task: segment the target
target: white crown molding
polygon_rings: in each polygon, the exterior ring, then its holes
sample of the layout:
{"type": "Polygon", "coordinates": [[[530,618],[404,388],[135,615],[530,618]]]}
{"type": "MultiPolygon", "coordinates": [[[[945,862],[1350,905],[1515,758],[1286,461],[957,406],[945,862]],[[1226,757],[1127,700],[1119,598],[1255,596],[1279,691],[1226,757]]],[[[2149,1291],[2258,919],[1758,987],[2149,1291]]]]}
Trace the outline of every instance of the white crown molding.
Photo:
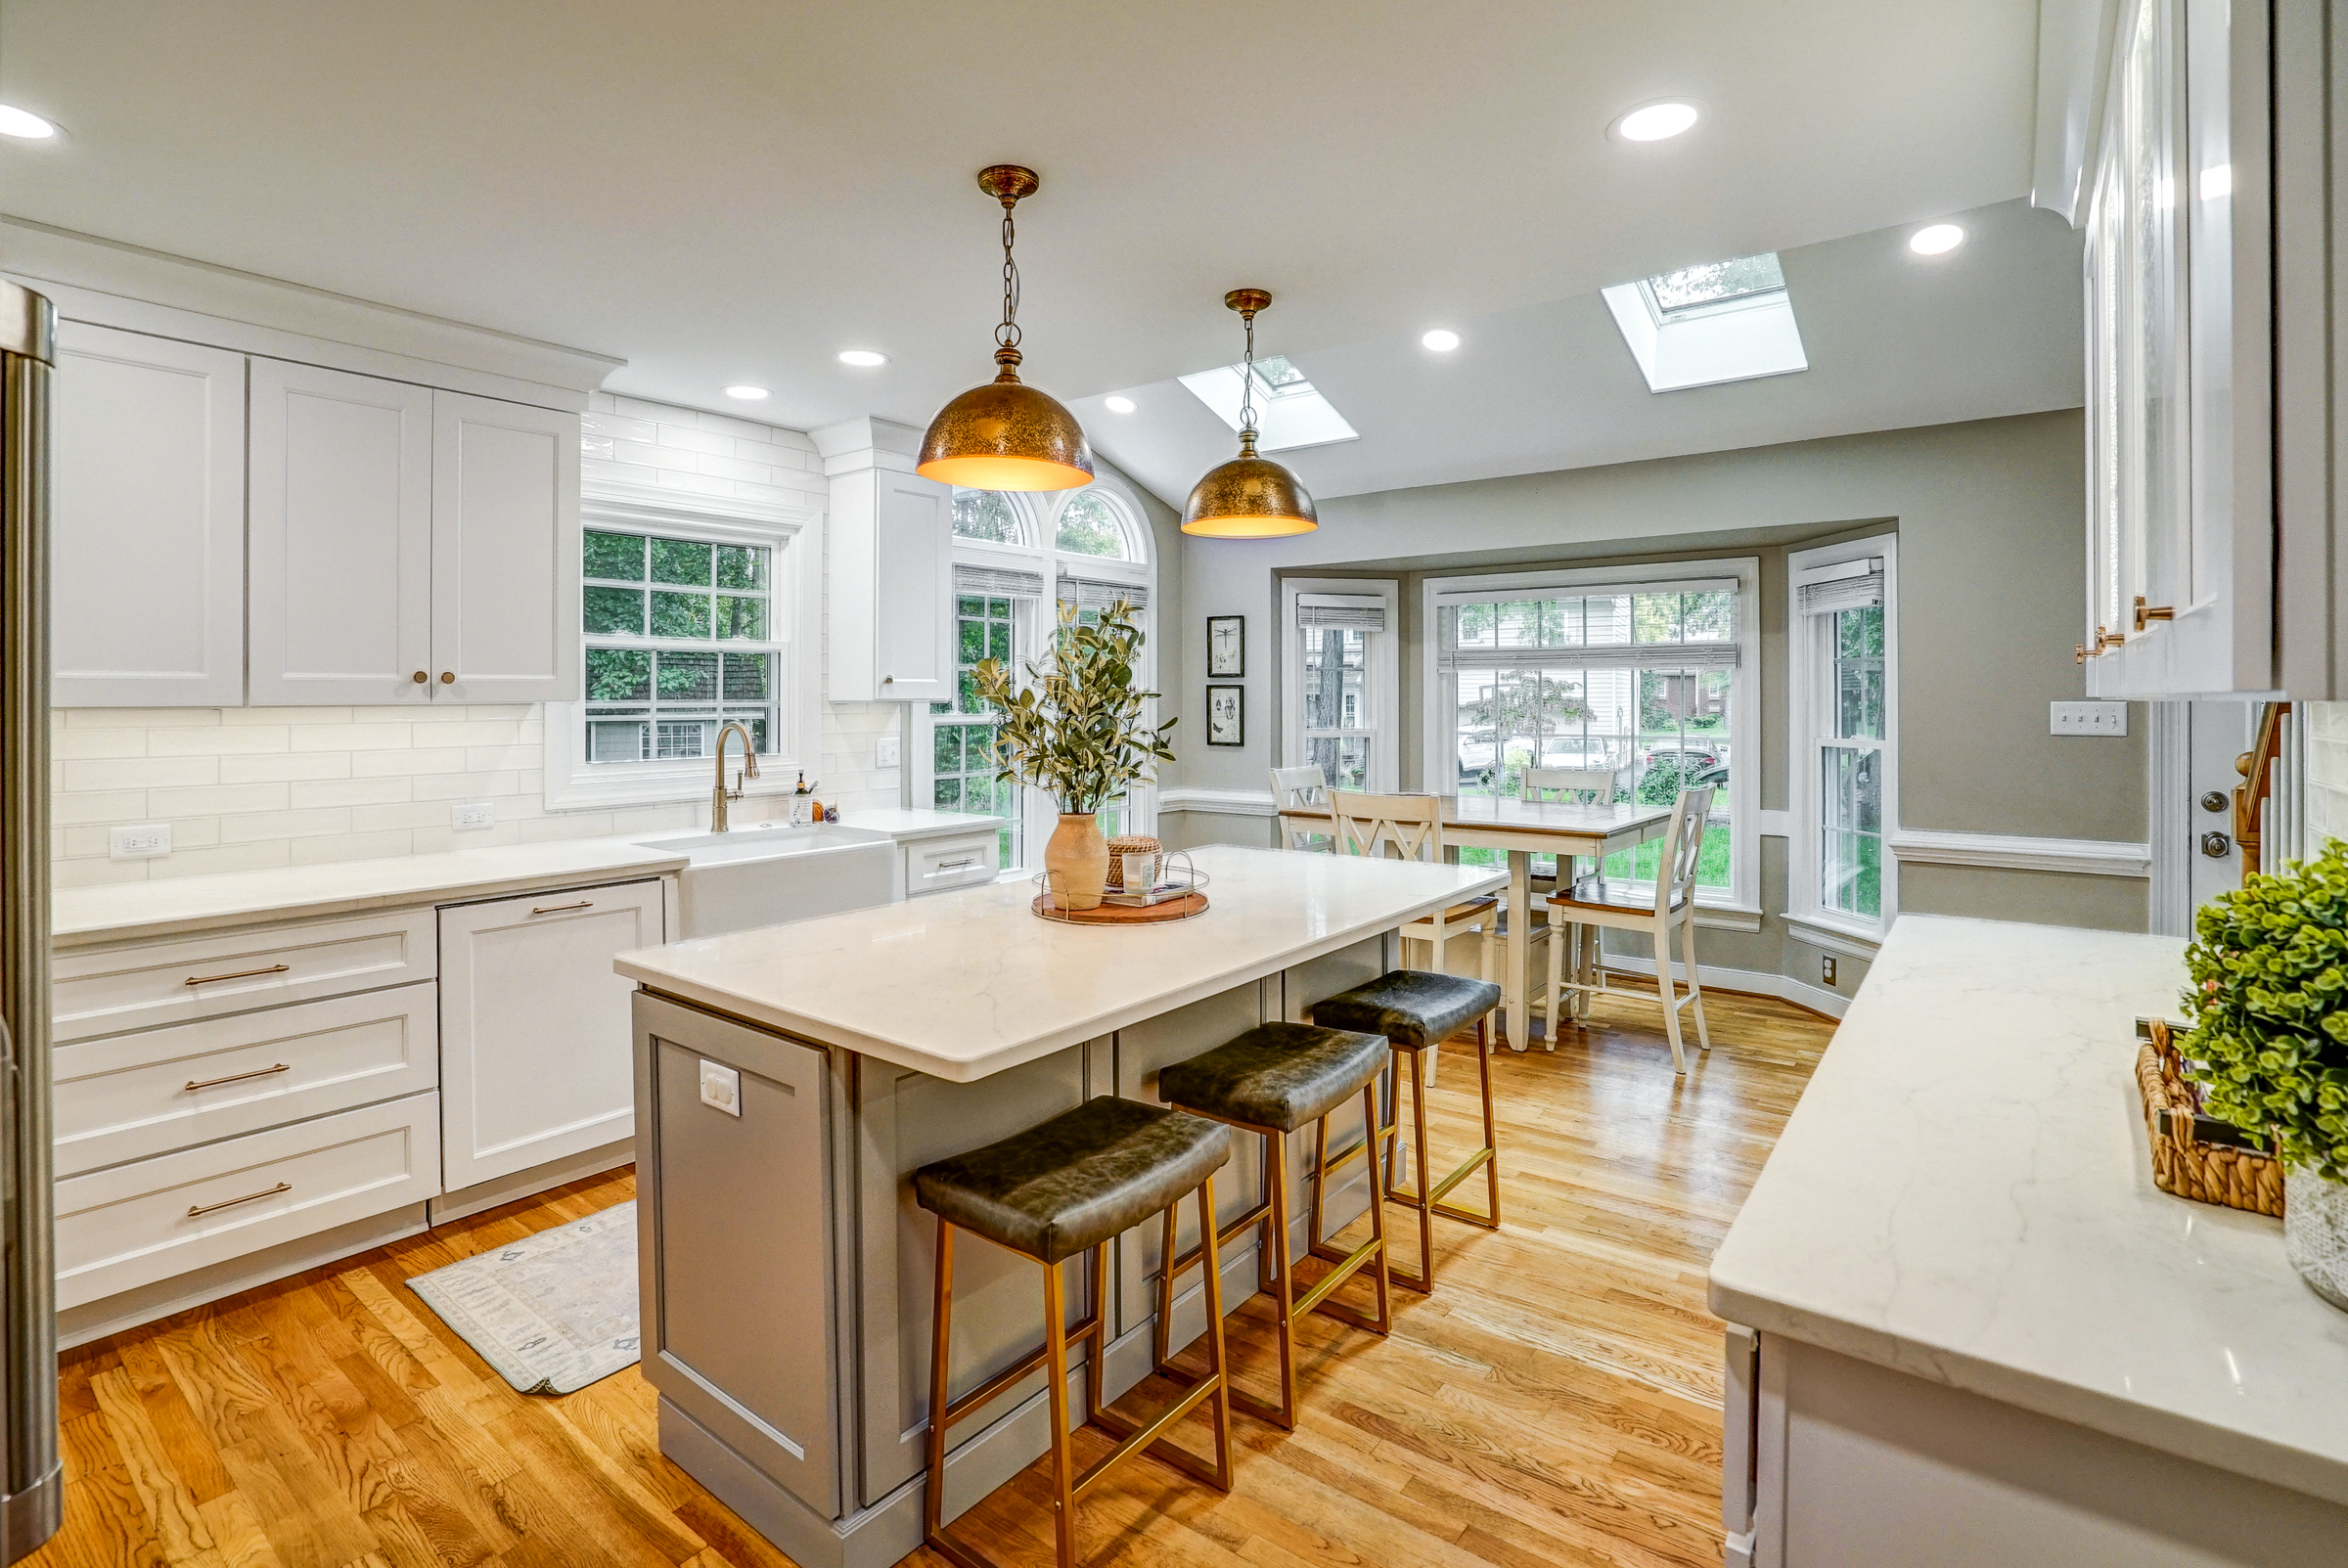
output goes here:
{"type": "Polygon", "coordinates": [[[581,487],[582,513],[613,521],[634,521],[653,525],[704,524],[713,519],[741,522],[763,528],[795,531],[818,522],[824,514],[819,510],[735,497],[705,495],[611,480],[583,480],[581,487]]]}
{"type": "Polygon", "coordinates": [[[2148,843],[1911,829],[1903,829],[1886,840],[1891,851],[1901,862],[2024,870],[2143,878],[2150,876],[2150,849],[2148,843]]]}
{"type": "Polygon", "coordinates": [[[913,473],[926,432],[910,426],[873,416],[857,416],[805,432],[824,461],[824,472],[830,476],[875,469],[913,473]]]}
{"type": "Polygon", "coordinates": [[[1160,792],[1157,809],[1161,812],[1191,812],[1273,818],[1278,814],[1275,799],[1269,791],[1235,790],[1193,788],[1168,788],[1160,792]]]}
{"type": "Polygon", "coordinates": [[[0,213],[0,269],[51,296],[65,317],[275,357],[581,412],[586,396],[626,360],[358,298],[0,213]],[[448,372],[470,372],[507,385],[474,384],[448,372]]]}

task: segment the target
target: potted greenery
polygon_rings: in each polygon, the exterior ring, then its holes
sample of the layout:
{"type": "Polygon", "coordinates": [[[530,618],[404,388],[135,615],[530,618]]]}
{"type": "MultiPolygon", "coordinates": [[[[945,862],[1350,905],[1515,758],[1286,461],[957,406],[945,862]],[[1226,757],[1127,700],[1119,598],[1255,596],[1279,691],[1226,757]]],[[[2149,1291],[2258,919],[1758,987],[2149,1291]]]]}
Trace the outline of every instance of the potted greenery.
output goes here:
{"type": "Polygon", "coordinates": [[[2331,1304],[2348,1310],[2348,844],[2334,840],[2319,856],[2277,874],[2251,874],[2240,889],[2220,894],[2199,910],[2187,955],[2191,987],[2184,1000],[2193,1028],[2181,1047],[2202,1088],[2208,1114],[2268,1139],[2285,1167],[2285,1251],[2306,1281],[2331,1304]]]}
{"type": "Polygon", "coordinates": [[[1174,718],[1151,730],[1141,719],[1145,702],[1158,694],[1136,688],[1132,660],[1144,641],[1131,605],[1120,599],[1087,626],[1070,603],[1061,603],[1050,657],[1026,665],[1031,685],[1017,690],[1011,667],[990,657],[971,670],[975,693],[998,713],[998,780],[1022,782],[1048,791],[1059,805],[1060,820],[1043,857],[1053,904],[1070,911],[1091,911],[1102,904],[1109,856],[1096,814],[1160,761],[1175,760],[1167,741],[1174,718]]]}

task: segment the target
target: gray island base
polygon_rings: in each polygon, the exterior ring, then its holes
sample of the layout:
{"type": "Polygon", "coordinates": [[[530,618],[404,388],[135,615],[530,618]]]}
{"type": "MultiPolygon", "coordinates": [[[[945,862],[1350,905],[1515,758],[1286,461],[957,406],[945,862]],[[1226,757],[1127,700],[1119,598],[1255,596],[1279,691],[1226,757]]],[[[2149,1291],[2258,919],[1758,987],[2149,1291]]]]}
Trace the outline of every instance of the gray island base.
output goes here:
{"type": "MultiPolygon", "coordinates": [[[[804,1568],[883,1568],[920,1546],[934,1257],[934,1223],[913,1200],[911,1174],[922,1165],[1015,1133],[1098,1095],[1157,1102],[1157,1071],[1267,1021],[1301,1019],[1311,1004],[1396,966],[1398,926],[1503,881],[1498,870],[1214,847],[1195,854],[1212,880],[1212,909],[1197,918],[1141,928],[1075,927],[1033,918],[1024,880],[621,956],[618,970],[643,985],[634,1002],[644,1373],[658,1392],[660,1449],[804,1568]]],[[[1035,1263],[974,1241],[957,1257],[951,1391],[957,1397],[1030,1353],[1042,1337],[1042,1277],[1035,1263]]],[[[945,1462],[949,1520],[1011,1478],[1048,1448],[1045,1374],[1037,1369],[958,1427],[945,1462]]],[[[1154,1217],[1110,1245],[1105,1390],[1114,1400],[1151,1370],[1160,1224],[1154,1217]]],[[[1225,1224],[1260,1201],[1267,1174],[1259,1139],[1235,1134],[1233,1158],[1215,1185],[1225,1224]]],[[[1225,1251],[1221,1275],[1227,1312],[1256,1291],[1260,1261],[1252,1232],[1225,1251]]],[[[1357,1161],[1328,1196],[1332,1231],[1367,1212],[1368,1174],[1357,1161]]],[[[1204,1332],[1203,1286],[1195,1277],[1175,1300],[1172,1341],[1179,1348],[1204,1332]]],[[[1306,1140],[1292,1140],[1290,1258],[1304,1255],[1306,1140]]],[[[1071,1322],[1089,1312],[1081,1258],[1063,1265],[1071,1322]]],[[[1332,1149],[1363,1137],[1358,1106],[1332,1115],[1332,1149]]],[[[1186,1210],[1176,1246],[1196,1244],[1196,1210],[1186,1210]]],[[[1081,1410],[1082,1360],[1070,1370],[1070,1407],[1081,1410]]]]}

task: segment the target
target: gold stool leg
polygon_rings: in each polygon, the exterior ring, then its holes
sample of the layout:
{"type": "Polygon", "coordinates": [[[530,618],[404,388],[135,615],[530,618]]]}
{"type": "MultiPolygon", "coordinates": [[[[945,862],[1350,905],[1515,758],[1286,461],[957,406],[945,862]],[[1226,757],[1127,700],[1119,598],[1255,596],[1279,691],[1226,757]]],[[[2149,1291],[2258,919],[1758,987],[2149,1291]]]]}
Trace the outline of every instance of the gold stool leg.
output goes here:
{"type": "Polygon", "coordinates": [[[926,1443],[926,1471],[924,1513],[925,1541],[931,1546],[952,1555],[942,1534],[942,1502],[948,1385],[954,1226],[940,1217],[936,1223],[936,1246],[933,1290],[933,1337],[928,1428],[926,1443]]]}
{"type": "MultiPolygon", "coordinates": [[[[1275,1180],[1268,1195],[1270,1202],[1269,1226],[1275,1275],[1273,1295],[1280,1368],[1280,1403],[1276,1411],[1268,1407],[1248,1412],[1259,1414],[1285,1430],[1293,1430],[1295,1408],[1294,1383],[1294,1286],[1293,1264],[1288,1251],[1290,1223],[1287,1178],[1288,1168],[1286,1134],[1274,1132],[1266,1137],[1275,1152],[1275,1180]]],[[[1319,1209],[1317,1188],[1312,1207],[1319,1209]]]]}
{"type": "MultiPolygon", "coordinates": [[[[1211,1173],[1198,1190],[1211,1375],[1214,1390],[1211,1396],[1216,1457],[1214,1485],[1227,1494],[1233,1481],[1230,1442],[1231,1383],[1225,1338],[1219,1268],[1219,1247],[1213,1191],[1213,1179],[1211,1173]]],[[[1282,1249],[1285,1257],[1285,1232],[1282,1249]]]]}
{"type": "Polygon", "coordinates": [[[1046,1265],[1044,1272],[1047,1392],[1050,1420],[1053,1511],[1059,1568],[1074,1568],[1076,1553],[1074,1482],[1075,1478],[1067,1403],[1067,1360],[1062,1280],[1058,1265],[1046,1265]]]}
{"type": "MultiPolygon", "coordinates": [[[[1365,1165],[1371,1185],[1370,1210],[1373,1239],[1377,1246],[1376,1261],[1377,1332],[1382,1335],[1390,1332],[1392,1321],[1391,1280],[1384,1213],[1385,1195],[1374,1147],[1365,1151],[1365,1165]]],[[[1375,1081],[1364,1088],[1365,1137],[1375,1139],[1377,1124],[1377,1090],[1375,1081]]]]}

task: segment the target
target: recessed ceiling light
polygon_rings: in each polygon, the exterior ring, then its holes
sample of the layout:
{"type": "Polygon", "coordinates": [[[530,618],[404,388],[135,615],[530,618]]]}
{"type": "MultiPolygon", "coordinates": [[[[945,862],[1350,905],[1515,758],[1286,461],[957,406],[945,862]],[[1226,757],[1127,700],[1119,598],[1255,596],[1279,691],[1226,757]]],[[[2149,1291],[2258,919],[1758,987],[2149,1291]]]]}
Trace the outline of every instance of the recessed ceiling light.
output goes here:
{"type": "Polygon", "coordinates": [[[1621,139],[1636,142],[1651,142],[1670,138],[1688,131],[1700,116],[1696,105],[1683,101],[1671,100],[1643,105],[1627,112],[1614,122],[1613,133],[1621,139]]]}
{"type": "Polygon", "coordinates": [[[1134,413],[1137,406],[1133,400],[1125,396],[1112,394],[1104,399],[1105,407],[1109,411],[1121,415],[1134,413]]]}
{"type": "Polygon", "coordinates": [[[0,105],[0,135],[28,140],[46,140],[54,138],[59,134],[59,127],[53,122],[39,115],[13,106],[0,105]]]}
{"type": "Polygon", "coordinates": [[[1435,352],[1449,352],[1460,346],[1461,338],[1457,333],[1442,329],[1427,331],[1422,337],[1422,346],[1435,352]]]}
{"type": "Polygon", "coordinates": [[[878,367],[888,363],[888,356],[877,351],[866,349],[844,349],[836,355],[839,362],[852,367],[865,368],[878,367]]]}
{"type": "Polygon", "coordinates": [[[748,401],[763,400],[770,396],[770,390],[765,387],[746,383],[727,386],[724,390],[729,397],[748,401]]]}
{"type": "Polygon", "coordinates": [[[1928,225],[1915,232],[1910,239],[1910,249],[1920,255],[1937,255],[1952,251],[1965,240],[1965,230],[1959,225],[1943,223],[1928,225]]]}

